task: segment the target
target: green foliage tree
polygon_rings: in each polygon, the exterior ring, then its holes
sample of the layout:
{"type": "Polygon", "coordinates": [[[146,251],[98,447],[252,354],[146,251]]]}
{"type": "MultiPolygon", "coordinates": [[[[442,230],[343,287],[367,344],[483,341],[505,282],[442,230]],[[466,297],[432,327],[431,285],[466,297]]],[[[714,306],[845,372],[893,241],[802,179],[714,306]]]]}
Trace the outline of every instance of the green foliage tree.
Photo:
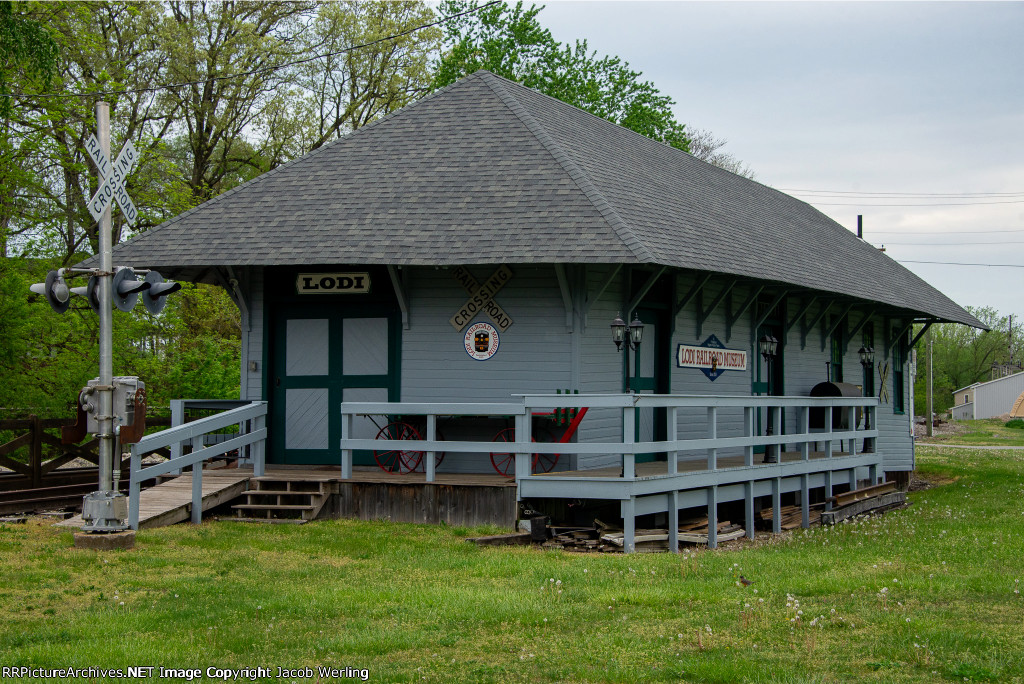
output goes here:
{"type": "MultiPolygon", "coordinates": [[[[917,344],[917,373],[915,379],[915,412],[919,415],[926,414],[927,368],[927,336],[932,335],[933,381],[933,406],[936,413],[947,412],[953,404],[953,391],[976,383],[990,380],[993,364],[1009,364],[1024,342],[1024,334],[1016,324],[1011,332],[1008,318],[991,307],[965,307],[991,330],[985,331],[953,323],[933,325],[917,344]]],[[[1020,358],[1016,355],[1015,362],[1020,364],[1020,358]]]]}
{"type": "MultiPolygon", "coordinates": [[[[444,87],[477,70],[484,69],[532,88],[649,137],[685,151],[689,151],[689,139],[684,125],[676,120],[671,109],[674,102],[618,57],[598,57],[596,51],[590,51],[586,41],[577,41],[574,45],[562,44],[555,40],[548,29],[542,27],[536,17],[543,7],[534,5],[525,10],[521,1],[514,6],[499,3],[456,18],[447,23],[443,50],[435,66],[434,88],[444,87]]],[[[480,6],[477,0],[444,0],[438,9],[443,16],[455,15],[480,6]]]]}

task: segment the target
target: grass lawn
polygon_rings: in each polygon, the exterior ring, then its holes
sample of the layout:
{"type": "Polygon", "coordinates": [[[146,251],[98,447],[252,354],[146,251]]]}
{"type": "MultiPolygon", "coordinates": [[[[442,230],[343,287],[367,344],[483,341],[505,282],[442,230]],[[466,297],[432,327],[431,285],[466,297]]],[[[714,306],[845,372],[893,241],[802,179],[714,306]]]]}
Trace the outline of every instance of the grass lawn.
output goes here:
{"type": "Polygon", "coordinates": [[[955,425],[962,427],[963,431],[950,434],[937,434],[930,438],[923,438],[918,440],[919,444],[931,443],[965,445],[1008,446],[1024,446],[1024,427],[1007,427],[1007,421],[996,419],[973,420],[957,421],[955,425]]]}
{"type": "Polygon", "coordinates": [[[72,549],[71,534],[39,521],[0,527],[0,666],[96,667],[155,666],[182,668],[271,667],[263,681],[317,681],[317,676],[276,678],[277,667],[366,667],[371,681],[553,681],[1024,682],[1024,451],[919,450],[919,473],[940,486],[911,494],[911,507],[835,528],[819,528],[746,546],[683,554],[591,555],[518,548],[477,548],[463,539],[482,530],[352,521],[324,521],[301,526],[262,526],[231,523],[174,526],[140,533],[134,551],[97,553],[72,549]],[[746,588],[736,581],[741,573],[754,582],[746,588]]]}

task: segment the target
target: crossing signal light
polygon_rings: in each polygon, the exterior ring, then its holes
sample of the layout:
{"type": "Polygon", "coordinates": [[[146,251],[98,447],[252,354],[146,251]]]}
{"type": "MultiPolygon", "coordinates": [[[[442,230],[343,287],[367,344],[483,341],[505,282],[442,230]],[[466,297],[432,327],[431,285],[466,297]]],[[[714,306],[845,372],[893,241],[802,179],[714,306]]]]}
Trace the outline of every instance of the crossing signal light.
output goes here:
{"type": "Polygon", "coordinates": [[[122,311],[130,311],[136,304],[140,293],[149,289],[150,285],[147,281],[139,281],[133,269],[125,267],[119,269],[114,276],[112,298],[115,306],[122,311]]]}
{"type": "Polygon", "coordinates": [[[37,283],[30,286],[30,291],[44,296],[54,311],[58,313],[64,313],[69,307],[70,291],[62,275],[57,270],[52,270],[48,272],[45,283],[37,283]]]}
{"type": "Polygon", "coordinates": [[[143,303],[150,313],[156,315],[163,309],[166,304],[166,296],[181,289],[180,282],[164,281],[163,277],[156,271],[151,271],[146,275],[145,281],[150,286],[142,294],[143,303]]]}
{"type": "Polygon", "coordinates": [[[99,302],[98,283],[98,278],[95,276],[90,276],[87,286],[71,288],[71,292],[76,295],[86,297],[90,307],[94,312],[98,313],[100,308],[99,302]]]}

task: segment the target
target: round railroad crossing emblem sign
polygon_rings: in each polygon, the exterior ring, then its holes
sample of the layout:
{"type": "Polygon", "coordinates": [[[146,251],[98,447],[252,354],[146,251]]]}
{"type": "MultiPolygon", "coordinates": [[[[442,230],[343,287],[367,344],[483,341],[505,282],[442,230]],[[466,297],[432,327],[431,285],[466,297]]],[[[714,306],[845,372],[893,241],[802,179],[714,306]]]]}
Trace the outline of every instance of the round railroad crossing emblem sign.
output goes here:
{"type": "Polygon", "coordinates": [[[479,361],[487,360],[494,356],[499,346],[499,335],[495,327],[487,323],[477,323],[472,325],[467,329],[464,340],[466,350],[470,357],[479,361]]]}

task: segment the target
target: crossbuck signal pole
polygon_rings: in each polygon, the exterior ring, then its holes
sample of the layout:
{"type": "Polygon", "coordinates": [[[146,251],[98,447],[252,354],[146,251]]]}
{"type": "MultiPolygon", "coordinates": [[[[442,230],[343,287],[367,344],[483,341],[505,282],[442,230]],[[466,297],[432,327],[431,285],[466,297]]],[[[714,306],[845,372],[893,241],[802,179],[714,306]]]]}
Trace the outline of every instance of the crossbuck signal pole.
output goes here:
{"type": "MultiPolygon", "coordinates": [[[[99,494],[106,493],[114,497],[112,476],[114,455],[113,414],[113,389],[112,330],[113,317],[112,288],[113,273],[112,256],[112,204],[108,204],[99,221],[98,230],[100,257],[100,270],[98,274],[99,324],[99,364],[98,411],[97,419],[99,446],[99,494]]],[[[100,147],[105,157],[110,159],[110,140],[109,105],[105,102],[98,102],[95,110],[100,147]]]]}
{"type": "Polygon", "coordinates": [[[96,434],[99,442],[99,489],[83,497],[82,515],[86,532],[115,532],[127,529],[128,503],[117,487],[120,471],[119,444],[135,443],[142,438],[145,422],[145,387],[138,377],[114,377],[112,350],[113,307],[130,312],[141,293],[145,307],[156,316],[164,307],[167,295],[180,289],[180,283],[168,282],[155,270],[144,270],[145,280],[139,282],[135,269],[127,267],[114,268],[112,262],[112,203],[116,201],[126,221],[132,225],[139,215],[126,189],[127,178],[139,156],[130,141],[126,141],[116,159],[110,162],[110,128],[108,103],[98,102],[95,109],[97,133],[88,139],[86,150],[99,171],[99,188],[88,204],[90,213],[98,225],[99,268],[64,268],[49,272],[45,283],[32,284],[31,291],[44,296],[56,313],[63,313],[68,310],[70,293],[85,296],[99,317],[99,375],[80,392],[78,399],[78,422],[70,430],[66,428],[62,439],[74,444],[87,433],[96,434]],[[88,287],[69,288],[64,277],[78,277],[90,275],[88,287]]]}

